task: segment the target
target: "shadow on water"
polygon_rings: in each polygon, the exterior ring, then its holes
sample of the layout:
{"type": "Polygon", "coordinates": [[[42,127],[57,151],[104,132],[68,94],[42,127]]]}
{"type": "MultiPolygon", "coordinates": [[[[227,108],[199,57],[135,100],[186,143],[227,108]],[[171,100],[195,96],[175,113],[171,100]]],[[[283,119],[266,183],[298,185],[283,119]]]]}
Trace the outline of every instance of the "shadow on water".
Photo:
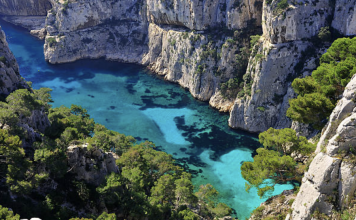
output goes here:
{"type": "Polygon", "coordinates": [[[148,140],[153,142],[157,145],[157,149],[172,154],[177,163],[193,175],[193,182],[197,188],[201,184],[212,183],[219,192],[221,196],[220,200],[236,210],[236,216],[242,219],[248,217],[250,212],[264,200],[259,198],[255,192],[247,193],[244,188],[245,182],[240,173],[241,164],[245,161],[251,161],[255,151],[260,146],[256,135],[229,128],[227,124],[228,114],[224,114],[212,109],[207,103],[194,99],[187,90],[173,83],[165,81],[140,65],[120,63],[103,59],[89,60],[81,60],[70,63],[53,65],[45,62],[43,52],[43,42],[29,35],[25,29],[11,25],[0,20],[0,24],[7,35],[10,48],[13,52],[19,64],[21,75],[27,80],[32,82],[35,89],[42,87],[49,87],[53,89],[52,96],[54,100],[54,108],[63,105],[68,107],[72,104],[82,105],[97,122],[103,124],[110,129],[135,137],[139,142],[148,140]]]}

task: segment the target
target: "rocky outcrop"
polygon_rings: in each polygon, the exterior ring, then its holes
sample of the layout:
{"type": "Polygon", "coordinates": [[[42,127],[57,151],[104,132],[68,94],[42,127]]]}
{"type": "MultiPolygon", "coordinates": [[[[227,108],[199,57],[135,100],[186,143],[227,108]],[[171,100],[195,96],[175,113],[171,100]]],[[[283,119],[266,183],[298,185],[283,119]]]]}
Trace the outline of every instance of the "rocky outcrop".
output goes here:
{"type": "Polygon", "coordinates": [[[230,113],[229,125],[234,128],[244,129],[253,132],[261,132],[266,130],[270,127],[279,128],[292,127],[292,121],[286,117],[286,112],[289,106],[288,100],[295,97],[294,91],[291,87],[291,83],[295,77],[310,75],[315,68],[317,59],[325,49],[315,47],[311,40],[313,36],[317,35],[321,27],[327,26],[327,18],[332,15],[332,8],[327,0],[320,1],[293,2],[287,1],[285,6],[281,6],[279,1],[265,1],[264,3],[262,20],[263,34],[251,55],[245,77],[245,95],[236,99],[234,104],[230,113]]]}
{"type": "MultiPolygon", "coordinates": [[[[244,89],[246,94],[244,97],[236,99],[230,115],[229,124],[231,127],[238,128],[254,132],[266,131],[269,127],[280,128],[291,127],[291,120],[286,117],[285,113],[289,106],[288,101],[290,98],[294,98],[294,93],[290,86],[291,82],[295,77],[295,68],[302,56],[302,52],[312,45],[308,42],[297,41],[289,43],[271,44],[267,39],[261,38],[256,53],[251,58],[247,69],[246,76],[249,80],[246,80],[244,89]]],[[[313,69],[316,65],[312,65],[308,68],[313,69]]]]}
{"type": "Polygon", "coordinates": [[[289,214],[291,205],[295,199],[296,195],[293,190],[284,190],[281,195],[274,196],[268,199],[264,202],[256,209],[251,213],[251,218],[250,216],[249,220],[273,219],[275,219],[277,215],[279,220],[280,219],[287,217],[289,214]]]}
{"type": "Polygon", "coordinates": [[[67,3],[62,2],[54,3],[54,7],[48,15],[46,26],[47,34],[44,48],[46,60],[52,63],[68,62],[84,58],[95,58],[104,57],[108,59],[147,65],[153,71],[164,76],[166,80],[176,82],[189,89],[193,96],[201,100],[207,101],[211,100],[210,104],[223,111],[229,111],[232,105],[231,101],[223,97],[219,90],[220,84],[232,78],[243,76],[236,69],[240,67],[236,60],[236,56],[242,47],[249,46],[249,34],[253,33],[255,25],[261,20],[262,1],[254,1],[254,5],[243,11],[244,4],[232,1],[226,2],[209,1],[204,3],[200,1],[139,1],[127,2],[80,0],[67,3]],[[235,35],[242,35],[239,42],[232,40],[235,35]],[[240,32],[229,31],[228,28],[239,28],[240,32]],[[214,16],[210,15],[208,20],[207,13],[216,13],[214,16]],[[251,30],[242,29],[248,26],[251,30]],[[226,42],[230,38],[230,43],[226,42]]]}
{"type": "MultiPolygon", "coordinates": [[[[10,50],[4,33],[0,26],[0,95],[3,102],[7,96],[15,90],[24,88],[29,89],[29,87],[25,81],[19,73],[19,67],[15,58],[10,50]]],[[[47,116],[44,110],[38,109],[40,110],[33,110],[29,117],[21,117],[19,124],[20,127],[26,131],[24,136],[22,140],[22,147],[28,152],[33,151],[32,144],[36,141],[41,140],[41,135],[50,124],[47,116]]]]}
{"type": "Polygon", "coordinates": [[[334,20],[332,22],[332,27],[339,31],[342,34],[348,36],[356,35],[356,1],[354,0],[349,1],[345,0],[336,0],[334,20]]]}
{"type": "MultiPolygon", "coordinates": [[[[193,96],[201,100],[207,101],[213,96],[217,96],[220,83],[236,76],[236,70],[233,64],[237,65],[235,55],[242,46],[231,39],[233,43],[225,42],[225,38],[221,37],[212,38],[212,36],[203,32],[200,33],[188,31],[184,29],[180,29],[164,28],[154,24],[150,24],[149,29],[149,50],[143,60],[143,64],[148,65],[151,70],[161,75],[164,75],[166,80],[177,82],[182,86],[189,89],[193,96]]],[[[220,100],[224,100],[221,96],[220,100]]]]}
{"type": "Polygon", "coordinates": [[[74,174],[78,180],[83,180],[87,182],[95,185],[99,185],[104,181],[106,176],[112,172],[118,173],[120,171],[116,165],[115,160],[119,157],[113,153],[109,152],[104,152],[100,149],[89,149],[87,145],[77,146],[78,145],[73,145],[69,146],[67,150],[68,164],[70,172],[74,174]]]}
{"type": "Polygon", "coordinates": [[[48,15],[46,25],[47,35],[44,48],[45,52],[45,59],[52,63],[58,63],[69,62],[85,58],[98,58],[103,57],[113,60],[118,60],[126,62],[140,63],[144,54],[148,49],[147,45],[148,41],[147,36],[148,29],[146,19],[145,9],[141,0],[131,1],[117,1],[111,0],[107,1],[85,0],[77,0],[79,1],[63,2],[60,1],[53,4],[53,8],[48,15]]]}
{"type": "Polygon", "coordinates": [[[296,96],[290,86],[294,78],[309,75],[316,66],[317,60],[325,49],[314,43],[321,40],[316,37],[322,27],[332,26],[342,34],[349,35],[355,34],[354,15],[355,2],[342,0],[331,1],[325,0],[272,1],[250,0],[209,0],[205,1],[195,0],[152,0],[116,1],[80,0],[62,1],[51,1],[53,8],[47,15],[46,30],[31,31],[33,34],[46,39],[44,48],[45,58],[51,63],[69,62],[85,58],[103,58],[146,65],[153,71],[163,76],[167,80],[175,82],[188,89],[194,97],[206,101],[222,111],[230,111],[229,125],[234,128],[238,128],[254,132],[264,131],[270,127],[278,128],[291,127],[293,122],[284,115],[289,106],[288,100],[296,96]],[[260,34],[262,30],[263,34],[254,52],[250,56],[247,71],[242,73],[239,69],[246,69],[246,64],[239,63],[236,57],[241,56],[243,48],[248,48],[250,35],[260,34]],[[239,80],[239,96],[234,100],[236,95],[227,98],[221,91],[222,84],[231,79],[239,80]],[[240,87],[245,72],[243,92],[240,87]]]}
{"type": "Polygon", "coordinates": [[[334,9],[329,4],[328,0],[312,0],[308,1],[299,1],[295,2],[287,1],[287,6],[279,6],[280,1],[273,1],[269,4],[265,2],[263,14],[262,18],[263,22],[263,30],[264,36],[270,43],[275,44],[284,43],[292,41],[298,41],[310,38],[318,34],[321,27],[328,26],[327,18],[332,15],[334,9]]]}
{"type": "Polygon", "coordinates": [[[15,58],[9,48],[6,39],[5,35],[0,26],[0,96],[3,98],[15,90],[19,88],[27,88],[27,84],[25,82],[21,77],[19,73],[19,67],[15,59],[15,58]]]}
{"type": "Polygon", "coordinates": [[[292,206],[293,212],[290,219],[312,219],[313,213],[318,212],[323,213],[329,216],[333,219],[333,210],[339,210],[354,204],[355,200],[356,184],[356,174],[354,170],[356,166],[356,150],[354,146],[356,146],[356,106],[355,102],[356,94],[356,76],[354,76],[346,87],[342,98],[334,109],[329,121],[320,139],[316,152],[317,153],[310,166],[308,172],[305,173],[300,190],[292,206]]]}
{"type": "Polygon", "coordinates": [[[173,25],[185,27],[194,30],[205,30],[214,27],[223,25],[230,29],[240,29],[245,28],[253,21],[261,25],[262,0],[243,1],[235,0],[230,1],[222,0],[217,1],[213,0],[202,1],[198,0],[168,0],[164,1],[156,0],[147,0],[148,16],[151,22],[157,24],[173,25]]]}
{"type": "Polygon", "coordinates": [[[47,0],[0,0],[0,15],[20,15],[25,16],[32,15],[43,16],[47,14],[47,11],[51,9],[51,3],[47,0]]]}

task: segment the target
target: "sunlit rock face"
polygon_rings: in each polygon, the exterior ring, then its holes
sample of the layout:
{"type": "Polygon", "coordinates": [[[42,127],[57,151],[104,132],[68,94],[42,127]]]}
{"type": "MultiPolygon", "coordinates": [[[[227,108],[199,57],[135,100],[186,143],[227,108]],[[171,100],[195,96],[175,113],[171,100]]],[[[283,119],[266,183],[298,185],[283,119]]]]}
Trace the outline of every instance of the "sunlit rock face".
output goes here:
{"type": "Polygon", "coordinates": [[[224,0],[220,1],[210,0],[206,1],[194,0],[170,0],[166,1],[154,0],[147,0],[148,17],[152,23],[179,26],[188,28],[192,30],[204,30],[222,25],[230,29],[241,29],[247,27],[252,20],[256,21],[256,24],[261,24],[262,0],[242,1],[235,0],[229,1],[224,0]]]}
{"type": "Polygon", "coordinates": [[[338,207],[347,208],[356,191],[356,175],[354,171],[355,167],[355,148],[356,140],[355,136],[356,128],[355,98],[356,84],[356,77],[354,76],[346,87],[342,98],[338,103],[331,115],[328,123],[324,129],[316,151],[317,154],[311,164],[307,173],[305,173],[300,190],[292,206],[293,212],[290,219],[312,219],[312,214],[317,210],[322,213],[332,216],[334,210],[338,209],[338,207]]]}
{"type": "Polygon", "coordinates": [[[147,51],[147,36],[148,28],[145,10],[142,5],[142,1],[94,1],[83,0],[79,1],[72,1],[66,5],[61,2],[55,2],[52,9],[48,14],[46,24],[47,37],[44,48],[45,52],[45,59],[52,63],[60,63],[69,62],[85,58],[97,58],[104,57],[108,59],[118,60],[128,62],[139,63],[142,59],[143,54],[147,51]]]}
{"type": "MultiPolygon", "coordinates": [[[[287,100],[296,96],[290,86],[294,78],[309,75],[316,66],[318,59],[326,49],[315,45],[315,40],[321,28],[330,26],[344,35],[352,35],[356,33],[355,1],[338,0],[334,3],[327,0],[314,1],[310,0],[287,1],[282,4],[278,1],[245,0],[241,1],[235,0],[206,1],[194,0],[152,0],[116,1],[112,0],[104,1],[92,0],[51,1],[53,8],[48,11],[45,30],[38,28],[31,33],[45,40],[44,52],[46,60],[51,63],[64,63],[86,58],[102,58],[146,65],[153,71],[170,81],[175,82],[188,89],[194,97],[205,101],[209,101],[210,105],[222,111],[230,112],[229,126],[255,132],[263,131],[271,127],[280,128],[293,126],[291,120],[284,116],[289,105],[287,100]],[[230,79],[238,78],[241,84],[244,73],[248,79],[245,83],[243,96],[225,98],[221,92],[221,85],[230,79]],[[248,68],[237,61],[236,57],[242,54],[241,50],[249,45],[250,36],[256,34],[263,35],[256,47],[257,53],[251,53],[248,68]],[[225,43],[239,32],[238,40],[229,44],[225,43]],[[237,73],[240,67],[247,70],[243,73],[237,73]]],[[[301,133],[308,134],[307,129],[301,129],[301,133]]],[[[302,128],[306,126],[297,125],[302,128]]]]}
{"type": "Polygon", "coordinates": [[[53,9],[48,13],[46,27],[47,34],[44,48],[46,60],[51,63],[63,63],[85,58],[103,58],[147,65],[152,71],[165,76],[165,79],[178,83],[189,90],[193,96],[201,100],[210,101],[211,105],[222,111],[229,111],[232,105],[232,100],[225,99],[220,93],[220,84],[227,81],[231,78],[239,77],[236,70],[237,66],[236,57],[242,47],[249,46],[249,34],[260,32],[262,9],[262,1],[244,2],[234,1],[209,1],[205,2],[197,1],[140,1],[108,1],[80,0],[67,3],[61,2],[53,2],[53,9]],[[227,45],[223,47],[225,41],[233,35],[235,30],[247,29],[253,30],[233,45],[227,45]]]}
{"type": "Polygon", "coordinates": [[[0,94],[4,97],[6,96],[15,90],[19,88],[25,88],[28,86],[25,82],[21,77],[19,73],[19,67],[13,55],[8,46],[8,44],[6,40],[5,34],[0,27],[0,80],[0,94]]]}
{"type": "Polygon", "coordinates": [[[0,15],[11,15],[30,16],[28,15],[44,16],[48,13],[46,12],[51,9],[51,3],[47,0],[0,0],[0,15]]]}
{"type": "MultiPolygon", "coordinates": [[[[317,36],[321,27],[328,26],[328,19],[332,18],[334,9],[327,0],[319,1],[298,1],[296,2],[288,1],[284,7],[280,6],[280,1],[265,1],[263,5],[262,24],[263,34],[251,55],[246,73],[248,79],[245,83],[245,96],[236,99],[230,113],[229,125],[234,128],[238,128],[254,132],[261,132],[266,130],[270,127],[279,128],[292,127],[292,121],[286,117],[286,112],[289,106],[288,100],[295,97],[296,95],[291,87],[291,82],[297,77],[310,75],[312,71],[316,68],[318,59],[325,50],[325,48],[317,48],[313,43],[312,38],[317,36]]],[[[303,129],[299,132],[308,134],[308,130],[303,129]]]]}
{"type": "Polygon", "coordinates": [[[335,11],[334,18],[332,22],[332,27],[339,31],[342,34],[348,36],[356,35],[356,1],[354,0],[349,1],[345,0],[337,0],[335,6],[335,11]]]}

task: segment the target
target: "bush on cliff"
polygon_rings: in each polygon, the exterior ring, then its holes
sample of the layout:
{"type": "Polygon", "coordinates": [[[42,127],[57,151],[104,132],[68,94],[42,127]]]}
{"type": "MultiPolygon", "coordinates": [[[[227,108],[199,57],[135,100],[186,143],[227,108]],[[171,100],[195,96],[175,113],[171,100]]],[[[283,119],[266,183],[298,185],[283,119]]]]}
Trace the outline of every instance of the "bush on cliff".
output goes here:
{"type": "Polygon", "coordinates": [[[337,102],[351,78],[356,72],[356,38],[351,39],[347,38],[340,38],[335,41],[327,51],[320,59],[320,66],[313,72],[311,77],[307,77],[302,79],[295,79],[292,84],[293,88],[298,95],[298,98],[289,100],[290,107],[287,111],[287,116],[296,121],[308,124],[312,124],[315,129],[322,129],[328,117],[331,113],[337,102]]]}

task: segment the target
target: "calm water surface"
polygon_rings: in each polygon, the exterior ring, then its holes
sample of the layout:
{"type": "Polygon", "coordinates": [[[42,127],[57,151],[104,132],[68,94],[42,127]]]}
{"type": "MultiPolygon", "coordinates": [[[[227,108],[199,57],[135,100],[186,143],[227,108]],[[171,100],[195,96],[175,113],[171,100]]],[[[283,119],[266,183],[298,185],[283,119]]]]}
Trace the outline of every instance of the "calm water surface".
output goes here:
{"type": "MultiPolygon", "coordinates": [[[[43,42],[33,37],[25,30],[0,20],[0,24],[5,32],[10,47],[19,63],[21,75],[28,81],[33,81],[33,88],[48,87],[53,89],[52,96],[54,100],[53,107],[64,105],[68,107],[72,104],[80,105],[87,109],[96,122],[103,124],[108,128],[124,134],[133,136],[140,141],[148,140],[153,142],[162,150],[173,155],[175,159],[193,174],[193,182],[197,189],[200,184],[211,183],[220,193],[221,201],[233,208],[237,217],[243,219],[249,217],[251,211],[265,200],[258,197],[256,191],[252,189],[248,194],[245,190],[245,182],[240,173],[241,164],[245,161],[251,161],[253,152],[259,144],[255,136],[243,132],[230,129],[227,125],[228,115],[222,114],[208,106],[208,104],[196,100],[186,91],[179,86],[160,79],[139,65],[127,64],[102,60],[83,60],[68,64],[52,65],[45,62],[43,52],[43,42]]],[[[290,185],[276,186],[275,195],[286,189],[291,189],[290,185]]]]}

